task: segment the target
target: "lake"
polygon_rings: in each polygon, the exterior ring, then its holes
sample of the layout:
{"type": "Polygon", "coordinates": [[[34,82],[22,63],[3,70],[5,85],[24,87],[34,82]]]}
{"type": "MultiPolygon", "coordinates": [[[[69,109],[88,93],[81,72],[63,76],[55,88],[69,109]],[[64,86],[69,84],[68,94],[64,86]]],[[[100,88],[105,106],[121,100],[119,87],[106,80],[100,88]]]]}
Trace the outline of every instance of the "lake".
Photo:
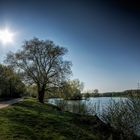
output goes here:
{"type": "Polygon", "coordinates": [[[60,98],[56,98],[48,99],[48,103],[50,103],[64,108],[64,110],[76,113],[80,113],[82,114],[86,113],[95,115],[95,114],[99,115],[111,102],[115,102],[124,101],[128,99],[124,97],[91,97],[85,100],[64,100],[60,98]],[[84,112],[85,111],[86,111],[88,112],[84,112]]]}

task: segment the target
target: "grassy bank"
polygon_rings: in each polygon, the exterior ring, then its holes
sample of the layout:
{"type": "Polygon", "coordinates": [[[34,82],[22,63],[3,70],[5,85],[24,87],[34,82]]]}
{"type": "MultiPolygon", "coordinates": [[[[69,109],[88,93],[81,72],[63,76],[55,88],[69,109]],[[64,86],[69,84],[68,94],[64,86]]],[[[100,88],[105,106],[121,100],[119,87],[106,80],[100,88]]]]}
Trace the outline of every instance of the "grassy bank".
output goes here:
{"type": "Polygon", "coordinates": [[[47,104],[43,105],[39,103],[34,100],[28,99],[24,100],[26,101],[21,102],[0,110],[0,140],[54,140],[105,140],[109,139],[110,140],[119,137],[119,136],[116,132],[112,132],[111,128],[103,123],[96,117],[88,116],[84,116],[67,112],[60,111],[59,109],[54,106],[50,105],[47,104]]]}

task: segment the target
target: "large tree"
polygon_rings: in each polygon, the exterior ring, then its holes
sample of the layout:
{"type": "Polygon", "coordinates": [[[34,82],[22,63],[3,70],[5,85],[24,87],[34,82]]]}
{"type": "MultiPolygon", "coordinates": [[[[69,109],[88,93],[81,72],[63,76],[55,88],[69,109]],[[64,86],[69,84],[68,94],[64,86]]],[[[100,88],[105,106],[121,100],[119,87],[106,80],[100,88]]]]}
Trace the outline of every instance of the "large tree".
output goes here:
{"type": "Polygon", "coordinates": [[[49,90],[50,87],[57,86],[65,80],[71,73],[71,65],[72,65],[70,61],[66,61],[62,58],[67,52],[68,51],[66,48],[58,46],[53,43],[53,41],[47,40],[39,40],[38,38],[34,38],[32,39],[24,42],[24,43],[21,50],[19,50],[15,53],[11,52],[7,55],[6,62],[20,72],[24,78],[24,81],[36,84],[38,89],[38,98],[39,102],[44,103],[44,97],[45,91],[49,90]]]}

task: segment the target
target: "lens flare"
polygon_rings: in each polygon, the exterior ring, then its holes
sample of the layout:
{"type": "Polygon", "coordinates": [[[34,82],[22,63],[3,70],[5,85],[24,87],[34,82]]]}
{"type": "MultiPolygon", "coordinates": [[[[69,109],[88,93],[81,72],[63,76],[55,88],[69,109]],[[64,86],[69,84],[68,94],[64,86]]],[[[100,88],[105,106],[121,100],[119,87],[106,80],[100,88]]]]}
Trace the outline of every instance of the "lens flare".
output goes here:
{"type": "Polygon", "coordinates": [[[0,30],[0,42],[4,44],[5,45],[6,44],[13,43],[14,39],[13,41],[14,33],[12,33],[9,29],[5,28],[6,29],[0,30]]]}

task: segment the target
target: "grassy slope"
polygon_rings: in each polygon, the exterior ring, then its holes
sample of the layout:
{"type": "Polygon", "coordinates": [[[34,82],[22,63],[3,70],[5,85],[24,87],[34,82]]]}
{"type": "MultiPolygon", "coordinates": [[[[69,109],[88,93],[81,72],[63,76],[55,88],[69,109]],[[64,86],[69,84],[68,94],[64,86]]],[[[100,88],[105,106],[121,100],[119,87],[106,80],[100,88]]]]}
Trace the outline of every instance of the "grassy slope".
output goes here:
{"type": "Polygon", "coordinates": [[[67,112],[63,112],[51,105],[46,105],[48,104],[43,105],[37,102],[30,99],[26,99],[25,101],[18,103],[6,108],[0,110],[0,140],[33,140],[86,140],[100,140],[109,139],[107,138],[110,134],[110,129],[100,121],[97,117],[93,117],[89,116],[88,117],[75,114],[67,112]]]}

